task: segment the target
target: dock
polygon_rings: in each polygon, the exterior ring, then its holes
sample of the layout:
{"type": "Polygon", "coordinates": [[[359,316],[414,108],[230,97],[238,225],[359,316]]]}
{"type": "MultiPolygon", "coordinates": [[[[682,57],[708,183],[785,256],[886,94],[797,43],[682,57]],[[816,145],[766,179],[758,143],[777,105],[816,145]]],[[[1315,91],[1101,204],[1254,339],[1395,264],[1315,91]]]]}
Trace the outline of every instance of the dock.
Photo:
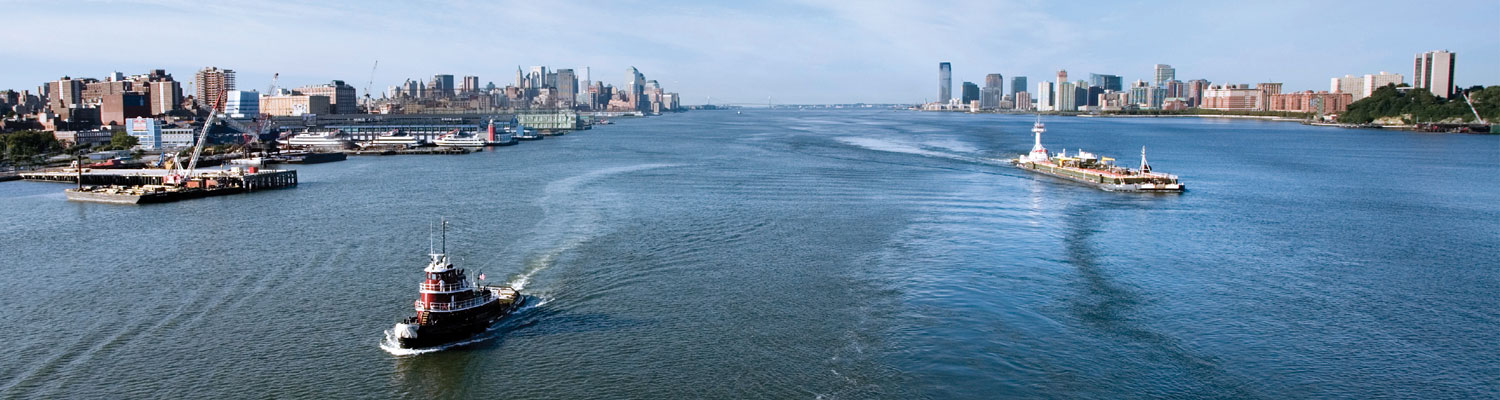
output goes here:
{"type": "MultiPolygon", "coordinates": [[[[296,170],[261,170],[236,174],[226,170],[206,170],[194,173],[193,179],[211,179],[221,182],[225,185],[241,187],[248,191],[296,186],[298,178],[296,170]]],[[[81,174],[84,185],[107,185],[128,186],[161,185],[163,179],[169,171],[162,169],[87,169],[81,174]]],[[[74,171],[52,170],[54,171],[23,172],[19,175],[21,179],[32,181],[67,183],[78,183],[80,174],[74,171]]]]}
{"type": "Polygon", "coordinates": [[[478,151],[482,151],[482,148],[473,150],[465,148],[443,147],[419,147],[402,149],[386,148],[382,149],[376,148],[371,148],[348,150],[345,151],[346,154],[351,155],[363,156],[368,155],[430,155],[437,154],[450,155],[467,154],[478,151]]]}

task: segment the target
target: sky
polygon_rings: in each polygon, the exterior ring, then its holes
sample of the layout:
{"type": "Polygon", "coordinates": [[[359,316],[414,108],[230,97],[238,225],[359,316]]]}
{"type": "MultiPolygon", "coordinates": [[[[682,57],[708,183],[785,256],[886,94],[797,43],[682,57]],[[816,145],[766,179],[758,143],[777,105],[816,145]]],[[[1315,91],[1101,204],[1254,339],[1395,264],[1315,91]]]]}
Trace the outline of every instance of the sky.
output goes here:
{"type": "Polygon", "coordinates": [[[378,93],[407,79],[430,79],[433,74],[477,75],[482,83],[513,84],[516,67],[589,68],[593,79],[620,86],[632,65],[689,104],[913,103],[936,100],[938,62],[952,62],[955,95],[962,80],[982,84],[985,73],[1028,76],[1031,88],[1065,68],[1072,80],[1087,79],[1089,72],[1122,75],[1127,82],[1151,78],[1154,64],[1172,64],[1180,80],[1204,78],[1214,83],[1283,82],[1286,90],[1328,90],[1330,78],[1390,71],[1410,81],[1415,54],[1442,48],[1457,53],[1455,79],[1460,86],[1500,85],[1500,1],[1101,1],[959,0],[953,1],[813,0],[694,2],[642,1],[284,1],[118,0],[112,1],[0,0],[7,35],[0,42],[0,88],[32,89],[62,76],[103,78],[115,70],[130,75],[164,68],[179,81],[191,81],[194,72],[209,65],[236,70],[240,90],[265,90],[277,72],[281,88],[343,80],[362,91],[369,85],[378,93]]]}

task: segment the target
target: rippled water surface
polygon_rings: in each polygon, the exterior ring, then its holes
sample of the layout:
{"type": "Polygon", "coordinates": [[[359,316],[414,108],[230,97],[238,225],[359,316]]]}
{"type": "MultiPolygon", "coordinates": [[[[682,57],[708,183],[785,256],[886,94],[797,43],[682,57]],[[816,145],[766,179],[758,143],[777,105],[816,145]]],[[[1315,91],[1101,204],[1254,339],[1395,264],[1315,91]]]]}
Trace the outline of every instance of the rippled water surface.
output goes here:
{"type": "Polygon", "coordinates": [[[437,398],[988,398],[1011,397],[1096,398],[1485,398],[1500,393],[1500,137],[1305,127],[1289,123],[1187,119],[1049,118],[1045,144],[1054,151],[1080,147],[1132,163],[1145,145],[1155,168],[1180,175],[1191,191],[1171,196],[1110,193],[1016,170],[994,160],[1029,150],[1031,117],[875,111],[749,111],[688,113],[628,121],[583,132],[465,156],[356,157],[344,162],[298,167],[302,185],[293,189],[137,207],[66,202],[58,183],[0,182],[0,342],[8,347],[0,367],[0,397],[75,398],[437,398]],[[535,304],[497,326],[485,341],[437,353],[397,357],[378,348],[383,330],[411,312],[432,222],[445,215],[454,224],[447,243],[459,266],[523,286],[535,304]]]}

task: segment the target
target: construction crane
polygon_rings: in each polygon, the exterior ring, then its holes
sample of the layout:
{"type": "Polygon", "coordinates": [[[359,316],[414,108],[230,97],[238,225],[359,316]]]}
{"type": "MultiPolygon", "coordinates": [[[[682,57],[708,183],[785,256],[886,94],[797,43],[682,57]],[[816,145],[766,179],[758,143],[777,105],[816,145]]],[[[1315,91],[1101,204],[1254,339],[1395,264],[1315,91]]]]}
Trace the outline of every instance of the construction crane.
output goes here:
{"type": "MultiPolygon", "coordinates": [[[[205,122],[195,145],[188,165],[184,168],[174,170],[163,177],[163,184],[180,186],[190,179],[206,142],[207,136],[213,124],[218,118],[219,112],[227,95],[227,91],[221,91],[216,102],[211,108],[207,109],[209,115],[205,122]]],[[[204,104],[201,101],[197,103],[201,107],[204,104]]]]}
{"type": "Polygon", "coordinates": [[[365,96],[366,112],[370,114],[372,106],[373,102],[373,98],[370,93],[371,88],[373,84],[373,79],[375,74],[378,67],[378,60],[375,60],[374,64],[371,71],[364,93],[365,96]]]}
{"type": "Polygon", "coordinates": [[[279,79],[279,73],[274,73],[273,78],[266,94],[268,96],[272,96],[276,95],[277,88],[279,79]]]}

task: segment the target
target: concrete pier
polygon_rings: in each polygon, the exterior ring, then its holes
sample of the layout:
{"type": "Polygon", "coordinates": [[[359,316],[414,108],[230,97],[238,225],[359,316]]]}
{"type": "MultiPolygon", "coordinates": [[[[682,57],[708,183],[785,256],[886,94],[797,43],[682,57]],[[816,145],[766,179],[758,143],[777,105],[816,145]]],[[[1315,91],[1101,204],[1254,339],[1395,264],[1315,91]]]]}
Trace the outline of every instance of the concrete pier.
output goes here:
{"type": "MultiPolygon", "coordinates": [[[[236,174],[227,170],[196,171],[192,179],[215,179],[225,186],[238,186],[250,191],[297,186],[297,174],[295,170],[262,170],[252,173],[236,174]]],[[[118,185],[122,186],[161,185],[164,177],[168,174],[167,170],[155,169],[131,170],[127,169],[96,169],[83,172],[82,177],[84,185],[118,185]]],[[[79,175],[76,171],[23,172],[19,175],[24,180],[65,183],[78,183],[79,175]]]]}

